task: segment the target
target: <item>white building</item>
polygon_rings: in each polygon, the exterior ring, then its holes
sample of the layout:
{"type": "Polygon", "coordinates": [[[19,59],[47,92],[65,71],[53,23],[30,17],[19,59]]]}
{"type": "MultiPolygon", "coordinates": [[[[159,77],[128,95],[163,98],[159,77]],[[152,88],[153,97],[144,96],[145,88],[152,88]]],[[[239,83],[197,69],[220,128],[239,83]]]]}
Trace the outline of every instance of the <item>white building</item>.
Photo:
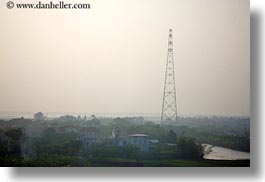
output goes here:
{"type": "Polygon", "coordinates": [[[112,132],[113,144],[116,146],[122,147],[127,145],[127,139],[128,137],[127,130],[123,129],[118,129],[120,128],[115,127],[112,132]]]}
{"type": "Polygon", "coordinates": [[[98,135],[98,130],[96,128],[92,128],[91,127],[87,128],[81,128],[80,131],[80,140],[84,149],[89,149],[92,145],[96,144],[98,135]]]}
{"type": "Polygon", "coordinates": [[[148,135],[140,134],[131,134],[133,135],[129,135],[128,138],[128,143],[129,145],[133,145],[140,149],[140,151],[145,152],[149,152],[149,142],[148,135]]]}

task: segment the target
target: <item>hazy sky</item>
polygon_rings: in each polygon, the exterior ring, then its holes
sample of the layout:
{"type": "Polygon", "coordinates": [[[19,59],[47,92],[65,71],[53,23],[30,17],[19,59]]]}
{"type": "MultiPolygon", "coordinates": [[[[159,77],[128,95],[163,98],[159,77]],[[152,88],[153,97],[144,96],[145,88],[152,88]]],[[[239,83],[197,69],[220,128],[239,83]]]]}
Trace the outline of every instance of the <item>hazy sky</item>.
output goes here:
{"type": "MultiPolygon", "coordinates": [[[[250,53],[249,0],[91,0],[78,2],[90,3],[91,10],[53,10],[7,9],[4,1],[0,3],[0,111],[55,112],[121,113],[129,113],[160,114],[161,110],[167,47],[168,29],[173,29],[178,114],[183,115],[196,114],[207,115],[250,115],[250,53]]],[[[29,0],[19,2],[38,2],[29,0]]],[[[64,2],[77,2],[72,0],[64,2]]]]}

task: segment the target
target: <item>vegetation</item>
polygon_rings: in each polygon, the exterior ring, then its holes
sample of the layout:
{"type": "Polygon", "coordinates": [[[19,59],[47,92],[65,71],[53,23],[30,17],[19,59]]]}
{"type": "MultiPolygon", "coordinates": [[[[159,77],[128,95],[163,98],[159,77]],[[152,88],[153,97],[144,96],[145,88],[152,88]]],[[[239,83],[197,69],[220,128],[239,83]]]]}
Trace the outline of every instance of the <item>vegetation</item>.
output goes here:
{"type": "Polygon", "coordinates": [[[176,127],[172,126],[167,126],[175,129],[179,136],[189,136],[195,138],[201,143],[205,143],[213,145],[232,149],[242,151],[249,152],[250,150],[250,136],[249,132],[243,130],[242,132],[238,133],[237,134],[236,127],[232,132],[231,126],[223,127],[218,128],[218,127],[211,125],[207,125],[209,126],[193,127],[192,128],[185,126],[176,127]]]}
{"type": "Polygon", "coordinates": [[[182,137],[177,140],[177,150],[179,150],[180,158],[187,159],[201,159],[203,156],[203,149],[201,144],[197,142],[196,141],[194,138],[190,137],[182,137]]]}
{"type": "Polygon", "coordinates": [[[0,120],[0,165],[3,166],[170,166],[249,166],[249,160],[243,161],[216,161],[203,159],[203,149],[201,144],[205,143],[243,151],[249,151],[250,142],[249,137],[249,126],[245,119],[225,119],[222,125],[220,118],[206,119],[182,118],[181,125],[166,125],[162,127],[159,125],[149,121],[144,121],[142,117],[134,118],[97,118],[92,115],[92,119],[70,116],[64,116],[47,121],[43,114],[39,113],[34,120],[19,118],[8,121],[0,120]],[[114,128],[118,128],[123,131],[128,135],[136,133],[142,133],[148,135],[150,140],[154,140],[158,143],[150,143],[150,149],[148,153],[142,152],[136,147],[131,145],[127,145],[122,147],[111,145],[105,140],[111,136],[114,128]],[[89,150],[83,148],[79,138],[80,134],[71,129],[71,127],[85,127],[90,127],[97,128],[98,134],[97,144],[91,146],[89,150]],[[69,126],[70,130],[66,129],[69,126]]]}

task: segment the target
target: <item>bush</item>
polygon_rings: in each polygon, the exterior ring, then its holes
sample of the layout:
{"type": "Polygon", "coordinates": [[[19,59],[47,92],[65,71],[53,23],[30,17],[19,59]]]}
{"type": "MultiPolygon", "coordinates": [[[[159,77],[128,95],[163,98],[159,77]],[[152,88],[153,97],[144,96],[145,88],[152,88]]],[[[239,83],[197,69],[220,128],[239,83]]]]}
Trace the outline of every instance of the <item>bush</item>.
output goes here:
{"type": "Polygon", "coordinates": [[[203,149],[200,143],[196,142],[196,140],[194,138],[190,137],[180,137],[177,141],[177,150],[179,150],[180,156],[181,158],[186,159],[197,159],[202,158],[203,154],[203,149]]]}

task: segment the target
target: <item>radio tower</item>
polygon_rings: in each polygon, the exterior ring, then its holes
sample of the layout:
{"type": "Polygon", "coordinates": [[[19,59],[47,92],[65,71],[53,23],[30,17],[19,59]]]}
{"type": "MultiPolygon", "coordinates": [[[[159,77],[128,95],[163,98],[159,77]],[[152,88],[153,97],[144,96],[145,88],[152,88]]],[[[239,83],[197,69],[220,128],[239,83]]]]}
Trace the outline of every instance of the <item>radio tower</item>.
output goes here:
{"type": "Polygon", "coordinates": [[[162,109],[161,120],[161,124],[162,126],[164,122],[165,123],[172,121],[177,121],[177,110],[176,97],[175,78],[174,68],[173,49],[173,40],[172,29],[169,30],[168,44],[168,48],[167,59],[165,76],[164,87],[163,98],[162,109]]]}

